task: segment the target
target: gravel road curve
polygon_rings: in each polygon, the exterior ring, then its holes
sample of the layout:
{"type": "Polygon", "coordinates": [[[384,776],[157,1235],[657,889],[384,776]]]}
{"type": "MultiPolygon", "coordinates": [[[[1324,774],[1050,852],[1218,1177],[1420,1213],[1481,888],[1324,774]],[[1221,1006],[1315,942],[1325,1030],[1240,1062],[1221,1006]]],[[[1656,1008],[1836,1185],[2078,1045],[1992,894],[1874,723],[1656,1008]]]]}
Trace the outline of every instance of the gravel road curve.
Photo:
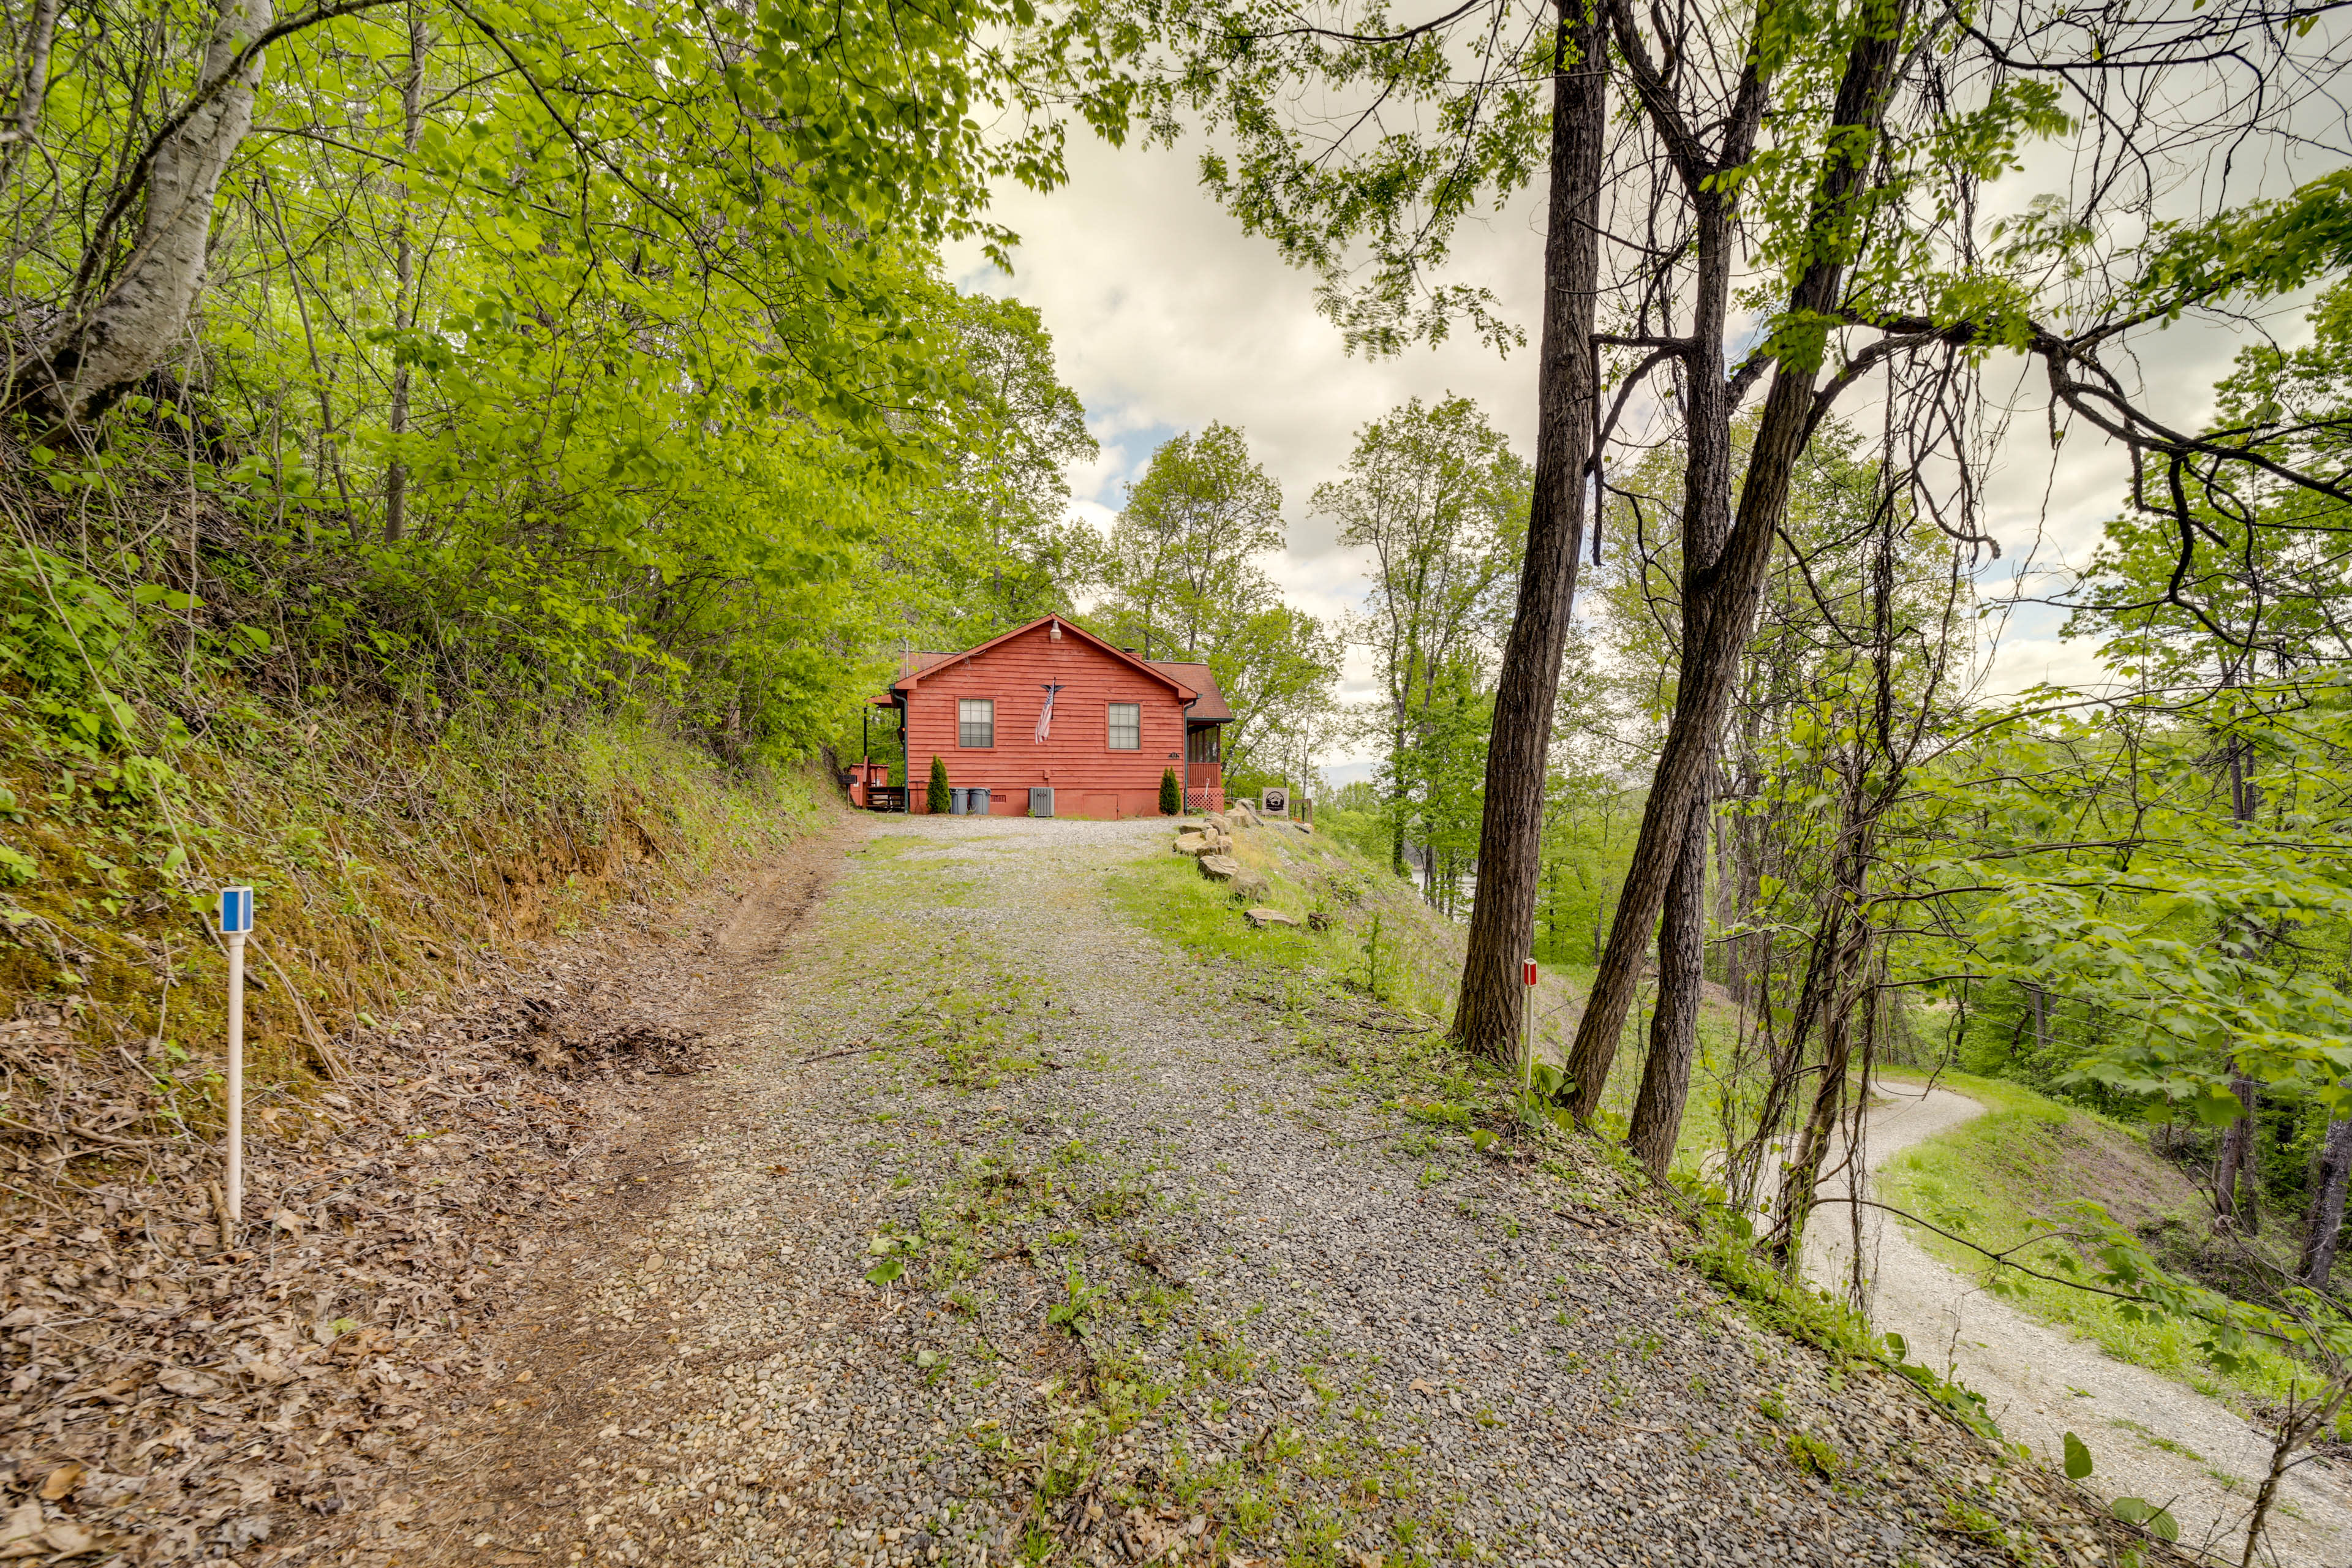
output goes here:
{"type": "Polygon", "coordinates": [[[598,1218],[559,1232],[495,1349],[508,1381],[446,1415],[429,1465],[369,1516],[338,1524],[327,1560],[379,1568],[467,1563],[955,1565],[1142,1563],[1392,1568],[1435,1563],[1901,1568],[2110,1562],[2115,1531],[2042,1470],[2006,1460],[1893,1375],[1764,1333],[1683,1258],[1694,1238],[1587,1142],[1476,1147],[1454,1108],[1388,1070],[1410,1036],[1357,997],[1182,953],[1142,932],[1110,895],[1168,841],[1163,824],[919,818],[877,824],[815,910],[769,942],[755,913],[739,949],[758,955],[712,1047],[722,1065],[681,1089],[656,1140],[613,1156],[598,1218]]]}
{"type": "MultiPolygon", "coordinates": [[[[2271,1462],[2271,1439],[2221,1403],[2147,1370],[2115,1360],[2095,1343],[2033,1320],[1927,1253],[1901,1225],[1888,1225],[1884,1212],[1865,1210],[1863,1235],[1874,1324],[1904,1334],[1913,1354],[1983,1395],[2004,1432],[2055,1466],[2063,1460],[2063,1434],[2073,1430],[2091,1448],[2096,1467],[2088,1483],[2106,1497],[2135,1496],[2170,1506],[2188,1543],[2205,1545],[2237,1563],[2253,1496],[2271,1462]]],[[[2352,1509],[2342,1470],[2316,1459],[2289,1477],[2262,1559],[2289,1568],[2342,1568],[2352,1560],[2352,1509]]],[[[1880,1082],[1884,1103],[1868,1118],[1867,1163],[1874,1173],[1900,1152],[1984,1113],[1980,1102],[1950,1089],[1880,1082]]],[[[1849,1276],[1854,1239],[1848,1211],[1823,1209],[1808,1233],[1807,1268],[1812,1278],[1835,1289],[1849,1276]]]]}

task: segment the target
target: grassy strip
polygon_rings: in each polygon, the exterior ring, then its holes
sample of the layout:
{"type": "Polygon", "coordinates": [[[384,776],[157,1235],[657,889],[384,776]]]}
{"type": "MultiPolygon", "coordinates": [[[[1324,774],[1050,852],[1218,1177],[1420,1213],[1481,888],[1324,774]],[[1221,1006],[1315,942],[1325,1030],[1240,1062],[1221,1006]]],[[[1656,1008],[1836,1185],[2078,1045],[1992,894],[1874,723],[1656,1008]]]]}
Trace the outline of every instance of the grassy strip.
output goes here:
{"type": "MultiPolygon", "coordinates": [[[[1882,1200],[1998,1252],[2065,1226],[2067,1204],[2095,1194],[2119,1222],[2138,1229],[2168,1217],[2196,1218],[2204,1200],[2186,1180],[2147,1148],[2143,1134],[2121,1122],[2051,1100],[2012,1082],[1947,1071],[1937,1082],[1986,1104],[1987,1112],[1891,1160],[1879,1178],[1882,1200]]],[[[2294,1384],[2308,1394],[2311,1373],[2284,1352],[2257,1349],[2241,1372],[2215,1366],[2197,1324],[2129,1317],[2123,1304],[2104,1297],[1998,1268],[1971,1247],[1916,1228],[1914,1236],[1930,1254],[1985,1285],[2032,1317],[2090,1340],[2118,1360],[2147,1368],[2250,1415],[2284,1397],[2294,1384]]],[[[2068,1242],[2055,1238],[2027,1247],[2019,1259],[2050,1273],[2083,1273],[2084,1260],[2068,1242]]]]}
{"type": "Polygon", "coordinates": [[[1265,879],[1265,890],[1250,895],[1248,907],[1276,910],[1301,923],[1253,929],[1226,886],[1204,879],[1192,857],[1168,853],[1138,860],[1115,881],[1114,899],[1124,916],[1196,956],[1231,959],[1352,989],[1377,1001],[1442,1025],[1451,1010],[1462,958],[1462,931],[1429,908],[1407,884],[1334,840],[1264,828],[1241,830],[1234,852],[1244,867],[1265,879]]]}

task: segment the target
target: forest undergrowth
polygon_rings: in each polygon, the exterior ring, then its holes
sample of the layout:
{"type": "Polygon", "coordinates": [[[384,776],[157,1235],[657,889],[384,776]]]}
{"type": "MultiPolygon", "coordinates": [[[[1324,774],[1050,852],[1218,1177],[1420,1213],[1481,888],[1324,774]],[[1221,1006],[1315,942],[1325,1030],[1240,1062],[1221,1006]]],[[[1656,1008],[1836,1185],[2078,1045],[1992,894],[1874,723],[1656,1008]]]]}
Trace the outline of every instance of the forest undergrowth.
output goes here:
{"type": "Polygon", "coordinates": [[[15,1498],[0,1537],[29,1551],[131,1550],[155,1563],[242,1552],[287,1530],[290,1509],[331,1516],[364,1493],[429,1404],[495,1373],[472,1342],[552,1205],[579,1201],[584,1160],[669,1077],[701,1064],[690,955],[708,947],[710,901],[834,817],[828,783],[799,768],[727,764],[646,707],[632,712],[477,702],[449,711],[325,669],[315,640],[246,629],[263,595],[125,581],[22,535],[0,547],[7,667],[0,675],[0,1313],[14,1343],[0,1407],[0,1481],[15,1498]],[[226,963],[208,915],[218,886],[252,885],[260,916],[247,952],[245,1215],[232,1227],[220,1182],[226,963]],[[609,959],[616,936],[646,955],[642,973],[609,959]]]}

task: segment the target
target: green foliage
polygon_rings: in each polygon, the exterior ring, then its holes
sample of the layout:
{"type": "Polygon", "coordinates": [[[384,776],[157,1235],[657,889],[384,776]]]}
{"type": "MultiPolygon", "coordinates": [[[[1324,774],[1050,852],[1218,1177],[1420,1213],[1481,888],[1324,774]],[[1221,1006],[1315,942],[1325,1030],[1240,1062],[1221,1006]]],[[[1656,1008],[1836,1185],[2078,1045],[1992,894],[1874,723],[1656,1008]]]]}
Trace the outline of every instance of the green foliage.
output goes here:
{"type": "Polygon", "coordinates": [[[2352,269],[2352,172],[2337,171],[2307,182],[2284,199],[2255,202],[2200,223],[2176,223],[2160,226],[2135,288],[2143,300],[2175,318],[2187,307],[2244,296],[2262,298],[2290,293],[2315,279],[2352,269]]]}
{"type": "Polygon", "coordinates": [[[938,647],[969,647],[1049,613],[1071,613],[1073,588],[1093,572],[1092,531],[1068,516],[1067,464],[1092,459],[1098,451],[1076,396],[1056,380],[1052,345],[1034,310],[1017,301],[957,295],[948,303],[964,374],[960,393],[940,410],[939,437],[944,482],[906,492],[900,515],[883,523],[884,554],[906,574],[897,592],[907,617],[933,627],[938,647]]]}
{"type": "Polygon", "coordinates": [[[2352,885],[2344,873],[2352,825],[2340,805],[2352,781],[2352,694],[2331,679],[2224,691],[2188,705],[2172,697],[2078,716],[2021,709],[2010,723],[1982,731],[1963,762],[1931,780],[1919,804],[1921,827],[1973,825],[1967,853],[1916,856],[1910,871],[1922,889],[1947,887],[1977,979],[1970,994],[2063,995],[2093,1028],[2080,1037],[2089,1048],[2057,1081],[2106,1091],[2178,1118],[2225,1121],[2239,1114],[2230,1086],[2232,1061],[2268,1085],[2338,1116],[2352,1110],[2352,1052],[2344,1046],[2352,1014],[2331,968],[2305,961],[2304,942],[2352,927],[2352,885]],[[2217,734],[2249,748],[2262,759],[2263,814],[2245,821],[2212,764],[2217,734]],[[2236,934],[2254,928],[2297,941],[2242,941],[2236,934]]]}
{"type": "Polygon", "coordinates": [[[1286,605],[1260,562],[1284,545],[1280,485],[1250,457],[1243,431],[1213,422],[1197,435],[1183,434],[1160,446],[1131,490],[1102,554],[1098,573],[1108,594],[1089,617],[1112,642],[1136,648],[1146,658],[1207,661],[1235,717],[1222,731],[1224,775],[1230,794],[1302,776],[1333,701],[1341,651],[1339,639],[1313,617],[1286,605]]]}
{"type": "MultiPolygon", "coordinates": [[[[1057,88],[1056,51],[1088,47],[1079,27],[1013,56],[992,40],[1033,19],[1024,3],[945,12],[889,3],[845,11],[763,0],[715,16],[677,0],[617,6],[514,0],[488,14],[376,8],[297,26],[262,57],[255,132],[227,167],[212,232],[213,268],[194,341],[88,442],[40,447],[10,481],[21,549],[70,547],[89,595],[52,604],[23,591],[25,561],[0,571],[0,615],[21,618],[37,598],[56,635],[20,623],[10,654],[53,664],[68,618],[103,645],[110,605],[176,612],[187,634],[292,688],[330,687],[434,716],[482,701],[548,714],[650,712],[733,762],[798,755],[833,740],[882,668],[885,624],[977,631],[1066,599],[1074,575],[1059,465],[1093,449],[1033,311],[958,295],[938,280],[940,243],[1006,238],[981,216],[991,180],[1060,178],[1058,121],[1000,109],[1057,88]]],[[[123,231],[92,238],[134,151],[191,89],[205,31],[171,20],[125,34],[106,14],[63,10],[37,158],[0,161],[12,223],[55,237],[11,277],[25,309],[71,310],[116,276],[123,231]]],[[[48,716],[91,735],[116,722],[102,697],[48,716]]]]}
{"type": "Polygon", "coordinates": [[[1164,769],[1159,788],[1159,810],[1162,816],[1175,816],[1181,812],[1183,804],[1181,785],[1173,769],[1164,769]]]}
{"type": "MultiPolygon", "coordinates": [[[[2111,520],[2074,597],[2068,635],[2100,639],[2102,659],[2118,678],[2147,689],[2209,687],[2239,679],[2260,656],[2280,671],[2352,657],[2343,616],[2352,589],[2335,542],[2346,522],[2346,503],[2267,474],[2253,474],[2223,488],[2200,486],[2188,500],[2187,539],[2180,518],[2137,503],[2111,520]]],[[[2271,462],[2326,470],[2339,468],[2347,453],[2347,423],[2352,420],[2352,280],[2324,290],[2307,315],[2311,341],[2292,350],[2266,342],[2240,350],[2230,375],[2217,385],[2217,422],[2271,462]]],[[[2152,464],[2142,479],[2142,493],[2169,490],[2162,468],[2152,464]]]]}
{"type": "Polygon", "coordinates": [[[1381,778],[1391,864],[1402,873],[1408,839],[1422,850],[1425,889],[1433,901],[1452,909],[1475,858],[1496,665],[1512,607],[1531,495],[1532,473],[1470,399],[1454,396],[1432,406],[1415,398],[1361,427],[1343,477],[1317,488],[1314,508],[1340,523],[1340,542],[1364,550],[1371,557],[1372,593],[1349,631],[1372,651],[1382,682],[1381,700],[1366,722],[1386,751],[1381,778]]]}
{"type": "Polygon", "coordinates": [[[2166,1214],[2182,1213],[2201,1229],[2210,1224],[2205,1196],[2142,1146],[2134,1131],[2007,1082],[1953,1073],[1944,1082],[1987,1103],[1989,1112],[1899,1155],[1881,1177],[1883,1200],[1948,1234],[1920,1233],[1921,1244],[1947,1263],[1986,1282],[2031,1313],[2089,1339],[2118,1360],[2142,1365],[2251,1411],[2314,1381],[2291,1345],[2257,1327],[2275,1313],[2241,1320],[2221,1292],[2179,1280],[2147,1250],[2139,1232],[2159,1233],[2166,1214]],[[2099,1248],[2119,1243],[2132,1279],[2163,1280],[2161,1286],[2116,1283],[2099,1248]],[[2094,1217],[2076,1208],[2077,1200],[2095,1192],[2105,1201],[2094,1217]],[[2224,1336],[2210,1316],[2238,1323],[2238,1331],[2224,1336]]]}
{"type": "Polygon", "coordinates": [[[2126,1522],[2144,1527],[2151,1535],[2168,1542],[2177,1542],[2180,1537],[2179,1524],[2168,1509],[2136,1497],[2119,1497],[2109,1505],[2115,1517],[2126,1522]]]}
{"type": "Polygon", "coordinates": [[[950,810],[951,804],[949,774],[942,757],[935,753],[931,760],[926,789],[926,809],[929,813],[945,815],[950,810]]]}

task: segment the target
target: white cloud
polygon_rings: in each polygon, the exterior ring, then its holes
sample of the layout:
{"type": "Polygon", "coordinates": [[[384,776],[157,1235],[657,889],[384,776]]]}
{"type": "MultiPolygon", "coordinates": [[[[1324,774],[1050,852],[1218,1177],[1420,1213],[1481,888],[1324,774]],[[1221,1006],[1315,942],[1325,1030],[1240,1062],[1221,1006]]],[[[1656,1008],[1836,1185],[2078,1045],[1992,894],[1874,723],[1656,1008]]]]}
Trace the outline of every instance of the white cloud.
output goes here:
{"type": "MultiPolygon", "coordinates": [[[[1536,364],[1531,347],[1503,357],[1468,338],[1377,363],[1348,356],[1337,330],[1315,311],[1313,278],[1284,266],[1268,241],[1247,236],[1197,184],[1193,152],[1118,150],[1074,137],[1068,185],[1044,196],[1017,187],[1002,192],[993,216],[1021,234],[1013,277],[996,272],[973,247],[950,255],[950,270],[962,287],[1018,297],[1039,310],[1054,339],[1061,375],[1083,398],[1102,455],[1072,475],[1081,517],[1105,527],[1160,441],[1218,419],[1244,428],[1254,453],[1283,484],[1290,544],[1271,572],[1292,602],[1318,616],[1338,616],[1361,602],[1364,564],[1308,507],[1311,491],[1343,465],[1359,426],[1412,395],[1470,395],[1523,453],[1532,456],[1536,364]]],[[[2076,426],[2053,449],[2040,369],[2003,357],[1983,373],[1996,414],[1981,511],[2003,554],[1984,572],[1996,592],[2019,572],[2081,564],[2122,500],[2128,471],[2117,448],[2096,432],[2076,426]]],[[[1452,279],[1486,285],[1533,341],[1542,253],[1540,187],[1501,214],[1458,234],[1452,279]]],[[[2229,331],[2185,323],[2151,338],[2145,361],[2111,365],[2179,423],[2196,424],[2241,340],[2229,331]]],[[[2052,619],[2018,618],[1990,657],[1987,692],[2095,674],[2087,645],[2058,642],[2052,619]]],[[[2035,168],[1997,194],[2011,207],[2066,172],[2035,168]]],[[[1376,683],[1360,650],[1349,659],[1343,689],[1351,700],[1371,696],[1376,683]]],[[[1877,407],[1858,395],[1843,411],[1866,435],[1875,430],[1877,407]]],[[[2273,319],[2273,330],[2294,332],[2291,310],[2273,319]]]]}

